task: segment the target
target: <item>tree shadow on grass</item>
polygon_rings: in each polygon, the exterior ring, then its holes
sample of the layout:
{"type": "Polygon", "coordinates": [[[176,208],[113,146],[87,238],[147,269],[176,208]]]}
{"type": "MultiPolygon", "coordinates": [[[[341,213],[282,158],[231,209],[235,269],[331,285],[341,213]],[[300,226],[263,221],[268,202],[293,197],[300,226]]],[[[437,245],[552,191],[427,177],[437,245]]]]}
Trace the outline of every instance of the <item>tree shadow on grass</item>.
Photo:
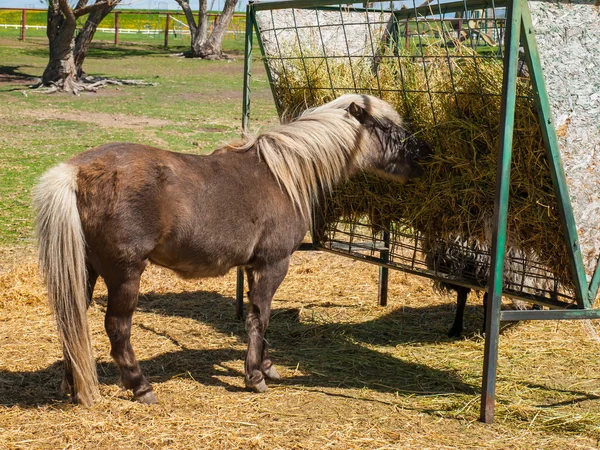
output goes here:
{"type": "Polygon", "coordinates": [[[128,44],[120,44],[118,47],[113,44],[104,42],[97,42],[92,44],[89,49],[86,57],[101,59],[119,59],[129,57],[159,55],[168,55],[177,53],[172,50],[165,49],[162,45],[150,46],[152,45],[128,44]]]}
{"type": "Polygon", "coordinates": [[[0,82],[9,82],[30,83],[39,77],[35,75],[29,74],[23,71],[24,68],[29,68],[33,66],[25,65],[14,66],[4,65],[0,65],[0,82]]]}
{"type": "MultiPolygon", "coordinates": [[[[164,47],[158,45],[154,46],[141,45],[137,44],[133,45],[123,44],[116,46],[113,44],[105,42],[92,42],[85,58],[110,59],[119,59],[138,56],[165,55],[177,53],[171,50],[165,50],[164,47]]],[[[29,56],[44,58],[48,58],[48,49],[43,47],[23,49],[23,53],[29,56]]]]}

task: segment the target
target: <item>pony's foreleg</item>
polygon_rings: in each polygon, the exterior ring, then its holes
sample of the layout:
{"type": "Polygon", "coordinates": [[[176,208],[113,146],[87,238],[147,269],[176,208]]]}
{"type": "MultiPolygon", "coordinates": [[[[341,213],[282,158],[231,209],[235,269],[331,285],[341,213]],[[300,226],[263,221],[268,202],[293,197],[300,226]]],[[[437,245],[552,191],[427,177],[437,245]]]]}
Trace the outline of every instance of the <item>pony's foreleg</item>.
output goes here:
{"type": "Polygon", "coordinates": [[[141,272],[120,283],[108,285],[108,302],[105,320],[105,328],[111,343],[111,355],[119,369],[123,388],[132,390],[135,399],[142,403],[156,403],[157,399],[151,386],[142,373],[131,345],[130,338],[133,313],[137,305],[141,272]]]}
{"type": "Polygon", "coordinates": [[[245,363],[245,382],[247,387],[257,392],[263,392],[268,389],[264,378],[276,379],[280,378],[268,355],[268,345],[264,338],[269,322],[272,298],[287,273],[289,265],[289,258],[274,264],[259,268],[251,268],[247,269],[250,290],[249,294],[250,306],[246,321],[246,328],[248,335],[248,350],[245,363]]]}
{"type": "Polygon", "coordinates": [[[488,296],[488,292],[485,292],[483,298],[483,322],[482,324],[481,335],[485,335],[486,326],[487,322],[487,314],[488,296]]]}
{"type": "Polygon", "coordinates": [[[463,327],[464,313],[468,295],[470,289],[465,287],[457,286],[455,287],[457,294],[457,307],[454,324],[448,333],[448,337],[458,338],[462,335],[463,327]]]}
{"type": "Polygon", "coordinates": [[[91,304],[93,296],[93,292],[98,278],[98,274],[89,263],[86,264],[87,280],[87,301],[88,309],[91,304]]]}

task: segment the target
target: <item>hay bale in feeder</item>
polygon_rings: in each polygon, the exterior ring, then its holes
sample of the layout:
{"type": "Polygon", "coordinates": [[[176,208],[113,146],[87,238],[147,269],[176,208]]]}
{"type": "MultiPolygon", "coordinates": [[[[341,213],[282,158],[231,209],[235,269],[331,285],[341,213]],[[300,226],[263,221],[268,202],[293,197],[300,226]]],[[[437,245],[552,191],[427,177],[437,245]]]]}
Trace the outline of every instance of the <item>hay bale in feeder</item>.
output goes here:
{"type": "MultiPolygon", "coordinates": [[[[399,186],[367,176],[352,180],[329,199],[331,221],[339,214],[349,220],[355,220],[359,212],[366,214],[375,230],[389,222],[399,223],[425,233],[426,244],[431,248],[435,242],[451,242],[456,236],[491,244],[489,218],[493,216],[500,118],[501,63],[493,59],[479,60],[472,57],[471,49],[462,49],[465,59],[452,59],[452,81],[447,60],[439,58],[440,49],[428,49],[432,57],[424,70],[422,63],[389,58],[380,63],[378,73],[379,83],[390,90],[382,96],[393,104],[407,120],[412,131],[431,144],[435,155],[424,165],[426,175],[405,186],[399,186]],[[392,92],[397,86],[400,70],[403,74],[404,84],[402,91],[392,92]],[[428,82],[431,93],[411,92],[420,90],[428,82]],[[453,94],[438,94],[434,92],[453,92],[453,94]]],[[[572,290],[567,253],[561,233],[552,183],[528,80],[520,79],[518,87],[516,133],[508,229],[509,252],[536,255],[534,259],[543,262],[561,282],[565,290],[572,290]]],[[[372,85],[372,74],[361,82],[360,86],[372,85]]],[[[323,75],[318,69],[313,75],[323,75]]]]}
{"type": "MultiPolygon", "coordinates": [[[[451,243],[458,236],[464,241],[477,241],[491,246],[489,220],[493,216],[500,123],[500,112],[503,66],[498,58],[457,42],[452,48],[427,38],[416,48],[364,45],[350,55],[337,48],[326,49],[319,37],[300,46],[297,39],[282,46],[284,35],[272,26],[270,39],[278,42],[278,57],[268,59],[275,92],[282,110],[293,114],[328,101],[345,92],[353,91],[377,95],[394,105],[405,119],[410,130],[432,145],[435,154],[424,165],[426,175],[405,186],[398,186],[369,175],[357,177],[335,192],[327,201],[326,220],[335,224],[340,219],[348,223],[366,219],[374,234],[392,223],[396,228],[424,233],[424,246],[431,248],[435,242],[451,243]]],[[[529,78],[518,79],[514,146],[508,224],[508,254],[536,267],[533,276],[556,280],[560,285],[551,287],[553,291],[572,299],[574,290],[567,251],[562,234],[557,205],[529,78]]],[[[514,276],[519,267],[506,268],[505,284],[515,285],[514,276]]],[[[535,294],[537,288],[534,282],[528,292],[535,294]]],[[[320,14],[310,10],[307,15],[320,14]]]]}

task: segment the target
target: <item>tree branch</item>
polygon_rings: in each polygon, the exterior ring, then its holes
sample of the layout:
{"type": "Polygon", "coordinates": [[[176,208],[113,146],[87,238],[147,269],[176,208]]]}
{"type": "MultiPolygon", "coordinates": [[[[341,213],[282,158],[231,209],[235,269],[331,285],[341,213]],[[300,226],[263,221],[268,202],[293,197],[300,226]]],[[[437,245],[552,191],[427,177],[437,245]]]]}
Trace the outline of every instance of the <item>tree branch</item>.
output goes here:
{"type": "MultiPolygon", "coordinates": [[[[95,10],[107,7],[111,7],[119,1],[111,0],[102,0],[90,5],[84,6],[73,11],[75,17],[80,17],[89,13],[95,10]]],[[[66,0],[62,0],[60,2],[64,1],[66,0]]]]}
{"type": "Polygon", "coordinates": [[[74,9],[76,10],[81,8],[87,5],[88,1],[89,0],[78,0],[78,2],[74,9]]]}
{"type": "Polygon", "coordinates": [[[192,32],[192,35],[195,35],[197,26],[193,12],[189,4],[189,0],[175,0],[183,10],[191,32],[192,32]]]}
{"type": "Polygon", "coordinates": [[[59,0],[59,7],[61,11],[65,17],[67,21],[67,22],[74,23],[76,22],[76,17],[73,12],[71,8],[68,4],[67,0],[59,0]]]}

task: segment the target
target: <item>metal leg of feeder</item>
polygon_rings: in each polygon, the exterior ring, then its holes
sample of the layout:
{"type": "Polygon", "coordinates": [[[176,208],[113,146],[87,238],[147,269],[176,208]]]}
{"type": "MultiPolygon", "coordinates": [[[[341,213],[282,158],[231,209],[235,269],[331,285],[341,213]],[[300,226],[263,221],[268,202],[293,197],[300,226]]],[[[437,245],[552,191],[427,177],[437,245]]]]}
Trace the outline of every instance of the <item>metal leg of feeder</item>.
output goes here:
{"type": "Polygon", "coordinates": [[[501,108],[500,140],[497,173],[494,220],[494,229],[492,238],[491,269],[488,287],[489,299],[488,297],[482,391],[481,400],[480,421],[490,424],[494,422],[494,412],[500,319],[500,315],[503,281],[503,272],[506,244],[507,221],[514,124],[516,97],[518,52],[520,40],[520,28],[522,17],[522,2],[527,0],[513,0],[507,4],[506,49],[504,61],[503,92],[501,108]]]}
{"type": "MultiPolygon", "coordinates": [[[[389,269],[385,267],[379,267],[378,294],[378,306],[387,306],[388,300],[388,285],[389,269]]],[[[390,240],[390,235],[389,231],[384,231],[383,236],[383,240],[385,249],[380,251],[380,256],[381,260],[385,263],[389,262],[390,240]]]]}
{"type": "Polygon", "coordinates": [[[238,268],[237,271],[236,296],[235,315],[238,320],[243,320],[243,310],[244,288],[244,272],[243,268],[238,268]]]}
{"type": "MultiPolygon", "coordinates": [[[[242,128],[244,134],[248,133],[249,120],[250,116],[250,78],[252,58],[253,42],[253,27],[254,11],[252,2],[248,3],[246,11],[245,57],[244,66],[243,95],[242,128]]],[[[238,320],[243,320],[244,281],[244,269],[241,267],[237,267],[236,294],[235,315],[238,320]]]]}

